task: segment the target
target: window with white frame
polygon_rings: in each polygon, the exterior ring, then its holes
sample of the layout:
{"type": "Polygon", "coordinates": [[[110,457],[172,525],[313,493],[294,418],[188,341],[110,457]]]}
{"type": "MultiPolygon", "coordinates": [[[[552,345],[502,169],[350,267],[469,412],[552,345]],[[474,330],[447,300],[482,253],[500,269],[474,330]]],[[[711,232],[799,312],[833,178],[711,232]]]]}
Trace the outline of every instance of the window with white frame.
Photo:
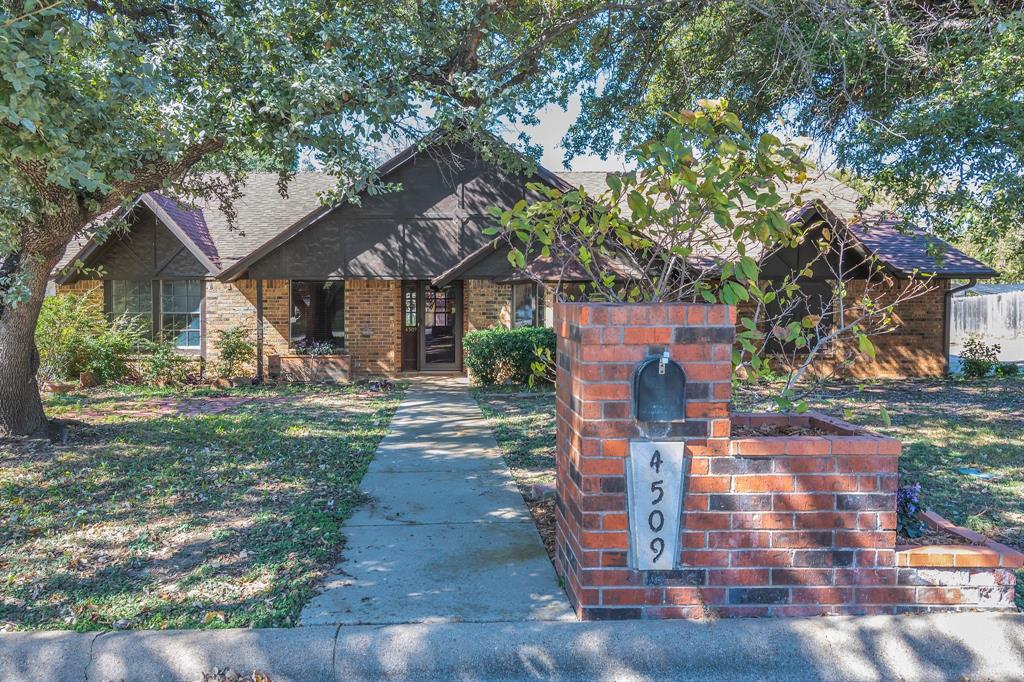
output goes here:
{"type": "Polygon", "coordinates": [[[198,279],[181,280],[111,280],[107,288],[106,311],[111,318],[124,315],[136,318],[146,331],[146,336],[156,340],[171,343],[179,349],[196,350],[201,349],[202,337],[202,306],[204,283],[198,279]]]}
{"type": "Polygon", "coordinates": [[[195,279],[187,280],[165,280],[161,282],[161,300],[160,304],[161,334],[162,338],[180,349],[197,349],[201,348],[202,326],[201,316],[202,294],[202,281],[195,279]]]}

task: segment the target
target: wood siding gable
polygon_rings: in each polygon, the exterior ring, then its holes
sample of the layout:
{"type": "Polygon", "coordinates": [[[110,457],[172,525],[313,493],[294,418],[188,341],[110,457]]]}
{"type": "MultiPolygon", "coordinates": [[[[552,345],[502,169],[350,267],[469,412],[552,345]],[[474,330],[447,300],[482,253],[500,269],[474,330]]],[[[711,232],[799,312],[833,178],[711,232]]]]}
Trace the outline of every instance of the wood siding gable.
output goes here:
{"type": "Polygon", "coordinates": [[[449,159],[422,151],[384,177],[386,181],[402,184],[401,191],[375,196],[364,196],[360,205],[346,204],[337,207],[249,266],[248,278],[319,279],[346,277],[392,279],[426,279],[438,276],[491,240],[483,231],[492,221],[487,209],[493,205],[510,207],[526,195],[526,180],[485,163],[468,146],[462,145],[454,151],[461,165],[457,169],[449,159]]]}
{"type": "MultiPolygon", "coordinates": [[[[170,230],[155,215],[150,209],[140,203],[128,218],[129,227],[128,231],[118,231],[97,247],[85,259],[86,268],[103,268],[102,280],[125,279],[132,280],[205,278],[212,274],[170,230]]],[[[78,278],[72,275],[67,281],[74,281],[78,278]]]]}

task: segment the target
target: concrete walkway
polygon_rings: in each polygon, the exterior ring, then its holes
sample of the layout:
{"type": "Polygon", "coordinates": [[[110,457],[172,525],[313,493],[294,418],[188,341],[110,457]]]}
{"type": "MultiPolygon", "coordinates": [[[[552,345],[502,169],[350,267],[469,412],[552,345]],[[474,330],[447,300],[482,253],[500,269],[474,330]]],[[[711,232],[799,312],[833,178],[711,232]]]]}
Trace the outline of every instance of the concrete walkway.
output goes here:
{"type": "Polygon", "coordinates": [[[276,682],[392,680],[703,680],[716,681],[791,680],[866,681],[898,680],[930,682],[973,680],[1024,681],[1024,616],[968,613],[852,618],[725,620],[714,622],[627,621],[596,623],[556,622],[415,624],[384,626],[318,626],[285,630],[158,631],[109,633],[0,633],[0,682],[49,682],[60,680],[147,682],[193,682],[215,667],[265,671],[276,682]]]}
{"type": "Polygon", "coordinates": [[[346,624],[377,624],[468,621],[485,622],[573,619],[572,613],[525,504],[503,460],[490,429],[462,379],[415,381],[394,417],[389,435],[382,441],[361,486],[373,499],[346,523],[344,559],[327,579],[323,591],[302,610],[301,625],[346,624]]]}

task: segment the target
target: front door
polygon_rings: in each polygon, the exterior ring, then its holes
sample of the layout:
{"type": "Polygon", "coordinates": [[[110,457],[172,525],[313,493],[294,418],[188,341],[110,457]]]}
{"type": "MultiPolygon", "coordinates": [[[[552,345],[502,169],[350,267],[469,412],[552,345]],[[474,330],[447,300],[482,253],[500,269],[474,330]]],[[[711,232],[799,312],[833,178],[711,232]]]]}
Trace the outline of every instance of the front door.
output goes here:
{"type": "Polygon", "coordinates": [[[425,281],[403,282],[402,365],[404,371],[460,371],[462,367],[461,356],[462,316],[462,292],[461,281],[436,290],[425,281]]]}

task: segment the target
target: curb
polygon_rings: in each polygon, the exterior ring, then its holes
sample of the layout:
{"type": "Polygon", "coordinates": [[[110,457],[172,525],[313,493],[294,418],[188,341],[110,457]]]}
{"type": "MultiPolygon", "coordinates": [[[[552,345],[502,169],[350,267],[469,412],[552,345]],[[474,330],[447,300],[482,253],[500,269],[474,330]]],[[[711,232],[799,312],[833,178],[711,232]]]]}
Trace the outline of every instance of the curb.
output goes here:
{"type": "Polygon", "coordinates": [[[606,623],[525,622],[521,623],[442,623],[378,626],[326,626],[265,630],[154,631],[106,633],[10,633],[0,635],[0,682],[30,682],[47,680],[198,680],[214,667],[264,671],[276,682],[315,682],[323,680],[572,680],[693,679],[726,680],[948,680],[977,679],[1024,680],[1024,616],[1010,614],[968,613],[915,616],[840,617],[804,619],[735,619],[703,622],[637,621],[606,623]]]}

